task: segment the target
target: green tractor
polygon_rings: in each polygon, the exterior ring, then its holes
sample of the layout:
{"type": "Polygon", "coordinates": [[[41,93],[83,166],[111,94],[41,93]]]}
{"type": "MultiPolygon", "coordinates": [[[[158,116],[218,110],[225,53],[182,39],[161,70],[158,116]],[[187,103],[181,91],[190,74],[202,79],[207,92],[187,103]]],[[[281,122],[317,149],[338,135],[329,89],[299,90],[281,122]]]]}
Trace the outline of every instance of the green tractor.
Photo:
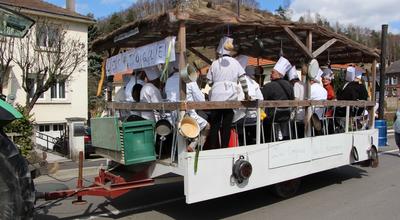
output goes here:
{"type": "MultiPolygon", "coordinates": [[[[34,186],[26,159],[21,155],[18,149],[12,141],[7,136],[3,130],[4,126],[8,124],[14,120],[22,118],[22,114],[5,101],[0,98],[0,219],[32,219],[34,210],[35,194],[34,186]]],[[[8,8],[2,7],[0,5],[0,35],[8,37],[24,37],[28,31],[34,24],[33,20],[8,8]]]]}

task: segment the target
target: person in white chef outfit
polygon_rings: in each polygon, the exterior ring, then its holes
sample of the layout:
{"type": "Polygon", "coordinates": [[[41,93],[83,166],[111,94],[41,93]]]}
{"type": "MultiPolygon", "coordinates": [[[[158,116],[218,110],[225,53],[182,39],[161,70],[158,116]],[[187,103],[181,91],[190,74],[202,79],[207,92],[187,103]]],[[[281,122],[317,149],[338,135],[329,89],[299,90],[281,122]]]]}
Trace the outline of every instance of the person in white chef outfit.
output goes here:
{"type": "Polygon", "coordinates": [[[144,79],[145,75],[144,77],[143,71],[134,71],[132,75],[129,76],[129,80],[125,88],[125,97],[126,101],[131,102],[135,102],[134,98],[132,96],[132,91],[135,85],[138,84],[143,86],[145,84],[144,79]]]}
{"type": "MultiPolygon", "coordinates": [[[[139,102],[140,100],[140,93],[141,89],[145,83],[144,81],[145,75],[144,71],[142,70],[137,70],[132,73],[132,75],[127,76],[128,80],[127,84],[126,84],[124,92],[125,94],[125,101],[128,102],[139,102]]],[[[132,110],[128,112],[130,113],[128,114],[133,115],[139,116],[141,115],[141,111],[134,111],[132,110]]]]}
{"type": "MultiPolygon", "coordinates": [[[[218,46],[217,51],[219,58],[212,63],[207,74],[208,83],[211,87],[209,98],[210,101],[238,101],[238,81],[241,85],[247,101],[249,99],[247,83],[245,76],[245,71],[238,61],[230,56],[230,51],[234,50],[233,43],[233,39],[228,37],[222,37],[218,46]]],[[[221,147],[224,148],[228,147],[230,136],[230,131],[234,114],[233,109],[218,109],[212,111],[210,119],[211,128],[209,138],[209,144],[212,149],[218,146],[218,132],[221,127],[221,147]],[[221,121],[222,123],[222,129],[221,126],[221,121]]]]}
{"type": "MultiPolygon", "coordinates": [[[[160,77],[161,75],[159,70],[156,66],[152,66],[144,69],[145,73],[145,82],[146,82],[142,88],[140,94],[140,102],[149,103],[157,103],[162,102],[162,98],[161,93],[159,89],[161,83],[160,81],[160,77]]],[[[155,120],[159,118],[158,117],[159,114],[154,110],[152,111],[143,111],[141,112],[141,116],[145,119],[157,121],[155,120]]]]}
{"type": "MultiPolygon", "coordinates": [[[[254,109],[248,109],[247,112],[243,109],[235,110],[235,114],[233,122],[238,124],[239,141],[241,145],[255,144],[255,134],[256,128],[255,124],[257,119],[257,111],[254,109]],[[250,126],[246,126],[246,143],[242,140],[243,128],[244,125],[252,125],[250,126]]],[[[253,66],[248,66],[248,56],[242,55],[236,56],[236,58],[240,64],[245,70],[246,74],[245,76],[248,89],[248,94],[251,100],[263,100],[263,96],[259,84],[255,80],[255,76],[256,68],[253,66]]],[[[240,85],[238,85],[239,94],[238,101],[244,100],[244,94],[242,89],[240,85]]]]}
{"type": "MultiPolygon", "coordinates": [[[[176,102],[180,101],[179,95],[180,93],[180,85],[179,63],[180,62],[176,61],[171,63],[171,69],[170,71],[174,73],[167,79],[165,86],[165,91],[168,101],[172,102],[176,102]]],[[[188,147],[187,146],[187,151],[191,152],[195,150],[195,149],[200,142],[201,149],[204,144],[207,136],[210,129],[210,126],[207,120],[197,114],[196,110],[191,109],[186,112],[190,115],[189,116],[195,119],[199,125],[201,132],[201,137],[190,143],[188,147]]],[[[205,102],[205,96],[201,91],[196,81],[194,81],[186,84],[186,100],[190,102],[205,102]]]]}
{"type": "MultiPolygon", "coordinates": [[[[310,82],[311,86],[310,91],[310,100],[327,100],[327,95],[328,95],[326,90],[321,83],[323,71],[320,68],[317,75],[314,79],[311,79],[310,82]]],[[[315,107],[314,109],[314,113],[318,115],[319,120],[322,120],[323,115],[325,110],[325,108],[321,107],[315,107]]],[[[320,131],[314,131],[318,134],[321,134],[320,131]]]]}
{"type": "MultiPolygon", "coordinates": [[[[294,94],[294,100],[298,100],[300,101],[305,100],[305,84],[299,79],[299,75],[297,71],[296,66],[292,66],[292,67],[288,73],[288,78],[290,82],[293,86],[294,94]]],[[[303,138],[304,136],[304,125],[305,109],[302,107],[298,107],[296,111],[295,121],[297,130],[297,137],[299,138],[303,138]]],[[[292,126],[293,130],[296,126],[292,126]]]]}
{"type": "MultiPolygon", "coordinates": [[[[265,100],[293,100],[294,98],[293,86],[286,80],[284,78],[288,72],[292,67],[289,61],[285,57],[280,57],[271,72],[271,82],[267,83],[261,90],[265,100]]],[[[264,130],[265,140],[268,142],[278,140],[278,139],[287,140],[290,138],[290,132],[289,128],[288,123],[290,119],[291,112],[289,108],[266,108],[267,116],[266,120],[264,120],[264,130]],[[275,129],[274,123],[277,125],[275,129]]]]}

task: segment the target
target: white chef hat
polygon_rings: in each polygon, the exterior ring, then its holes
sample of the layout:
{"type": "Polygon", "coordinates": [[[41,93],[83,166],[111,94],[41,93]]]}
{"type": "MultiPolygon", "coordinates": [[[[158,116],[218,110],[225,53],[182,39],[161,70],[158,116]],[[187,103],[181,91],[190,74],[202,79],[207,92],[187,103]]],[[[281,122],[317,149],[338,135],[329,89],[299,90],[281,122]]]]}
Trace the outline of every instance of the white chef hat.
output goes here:
{"type": "Polygon", "coordinates": [[[246,66],[245,69],[246,74],[251,77],[254,77],[255,73],[255,67],[253,66],[246,66]]]}
{"type": "Polygon", "coordinates": [[[354,81],[355,77],[355,67],[350,66],[348,67],[347,67],[345,79],[347,82],[351,82],[354,81]]]}
{"type": "Polygon", "coordinates": [[[236,59],[243,68],[244,69],[245,69],[248,63],[248,56],[242,55],[240,55],[236,57],[236,59]]]}
{"type": "Polygon", "coordinates": [[[316,76],[313,80],[317,82],[321,82],[321,78],[322,80],[321,76],[323,75],[323,71],[320,69],[319,68],[317,75],[316,76]]]}
{"type": "Polygon", "coordinates": [[[298,72],[297,74],[296,66],[291,66],[293,67],[289,70],[288,75],[289,81],[293,80],[294,79],[299,79],[298,72]]]}
{"type": "Polygon", "coordinates": [[[144,69],[144,70],[149,81],[155,80],[156,79],[160,77],[161,75],[161,74],[158,68],[156,67],[158,66],[153,66],[145,68],[144,69]]]}
{"type": "Polygon", "coordinates": [[[224,36],[226,37],[221,38],[217,49],[217,53],[221,55],[229,55],[230,53],[234,48],[233,47],[233,38],[231,38],[224,36]]]}
{"type": "Polygon", "coordinates": [[[275,65],[273,69],[280,73],[283,76],[287,75],[286,74],[291,68],[292,67],[290,63],[287,59],[282,56],[281,56],[275,65]]]}

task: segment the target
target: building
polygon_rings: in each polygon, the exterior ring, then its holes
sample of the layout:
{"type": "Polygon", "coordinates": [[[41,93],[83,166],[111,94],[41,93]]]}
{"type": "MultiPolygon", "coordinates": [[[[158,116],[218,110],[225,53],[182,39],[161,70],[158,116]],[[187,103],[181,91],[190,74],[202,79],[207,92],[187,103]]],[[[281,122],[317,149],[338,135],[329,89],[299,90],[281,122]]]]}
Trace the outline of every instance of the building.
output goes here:
{"type": "MultiPolygon", "coordinates": [[[[66,82],[60,82],[44,93],[38,100],[32,110],[37,126],[37,131],[53,137],[59,137],[66,129],[66,118],[77,117],[87,119],[88,111],[88,84],[87,61],[84,61],[78,71],[74,72],[66,82]]],[[[92,18],[81,15],[75,12],[75,0],[66,0],[66,8],[59,7],[41,0],[0,0],[0,5],[13,9],[35,20],[46,20],[54,24],[61,24],[65,27],[67,38],[73,36],[84,44],[87,52],[88,44],[88,26],[95,22],[92,18]]],[[[26,97],[26,93],[22,88],[22,71],[15,63],[11,63],[11,66],[4,78],[3,87],[3,94],[6,95],[9,102],[25,104],[26,97]]],[[[42,48],[51,47],[52,34],[58,34],[47,28],[46,30],[40,29],[40,22],[32,27],[36,37],[36,44],[42,48]],[[41,31],[43,37],[39,38],[38,31],[41,31]]],[[[46,142],[38,138],[36,143],[46,146],[46,142]]]]}
{"type": "Polygon", "coordinates": [[[390,97],[400,97],[400,83],[398,79],[399,79],[400,75],[400,60],[396,60],[398,61],[393,62],[387,69],[385,73],[385,81],[386,91],[386,95],[390,97]]]}

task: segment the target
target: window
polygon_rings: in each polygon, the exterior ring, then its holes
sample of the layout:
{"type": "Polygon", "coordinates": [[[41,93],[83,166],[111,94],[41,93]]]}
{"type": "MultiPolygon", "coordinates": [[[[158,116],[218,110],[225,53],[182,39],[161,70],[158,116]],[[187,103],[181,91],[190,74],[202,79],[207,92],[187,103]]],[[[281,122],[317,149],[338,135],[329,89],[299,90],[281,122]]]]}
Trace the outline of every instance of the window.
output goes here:
{"type": "Polygon", "coordinates": [[[39,131],[42,132],[46,132],[50,131],[50,125],[46,124],[48,125],[39,125],[39,131]]]}
{"type": "MultiPolygon", "coordinates": [[[[37,83],[35,78],[28,78],[27,81],[27,85],[29,96],[29,98],[33,98],[33,96],[39,84],[37,83]]],[[[44,94],[43,92],[39,98],[42,99],[44,98],[44,94]]],[[[43,85],[43,82],[40,82],[41,85],[43,85]]]]}
{"type": "Polygon", "coordinates": [[[53,124],[53,131],[63,131],[64,129],[64,125],[62,124],[53,124]]]}
{"type": "Polygon", "coordinates": [[[57,43],[58,40],[59,42],[60,36],[60,30],[58,27],[49,25],[37,25],[36,30],[36,42],[37,46],[44,47],[56,47],[57,43]]]}
{"type": "Polygon", "coordinates": [[[51,98],[54,99],[65,99],[65,81],[59,81],[51,87],[51,98]]]}
{"type": "Polygon", "coordinates": [[[398,83],[397,77],[393,76],[395,77],[390,78],[392,79],[391,82],[392,80],[391,85],[397,85],[398,83]]]}

